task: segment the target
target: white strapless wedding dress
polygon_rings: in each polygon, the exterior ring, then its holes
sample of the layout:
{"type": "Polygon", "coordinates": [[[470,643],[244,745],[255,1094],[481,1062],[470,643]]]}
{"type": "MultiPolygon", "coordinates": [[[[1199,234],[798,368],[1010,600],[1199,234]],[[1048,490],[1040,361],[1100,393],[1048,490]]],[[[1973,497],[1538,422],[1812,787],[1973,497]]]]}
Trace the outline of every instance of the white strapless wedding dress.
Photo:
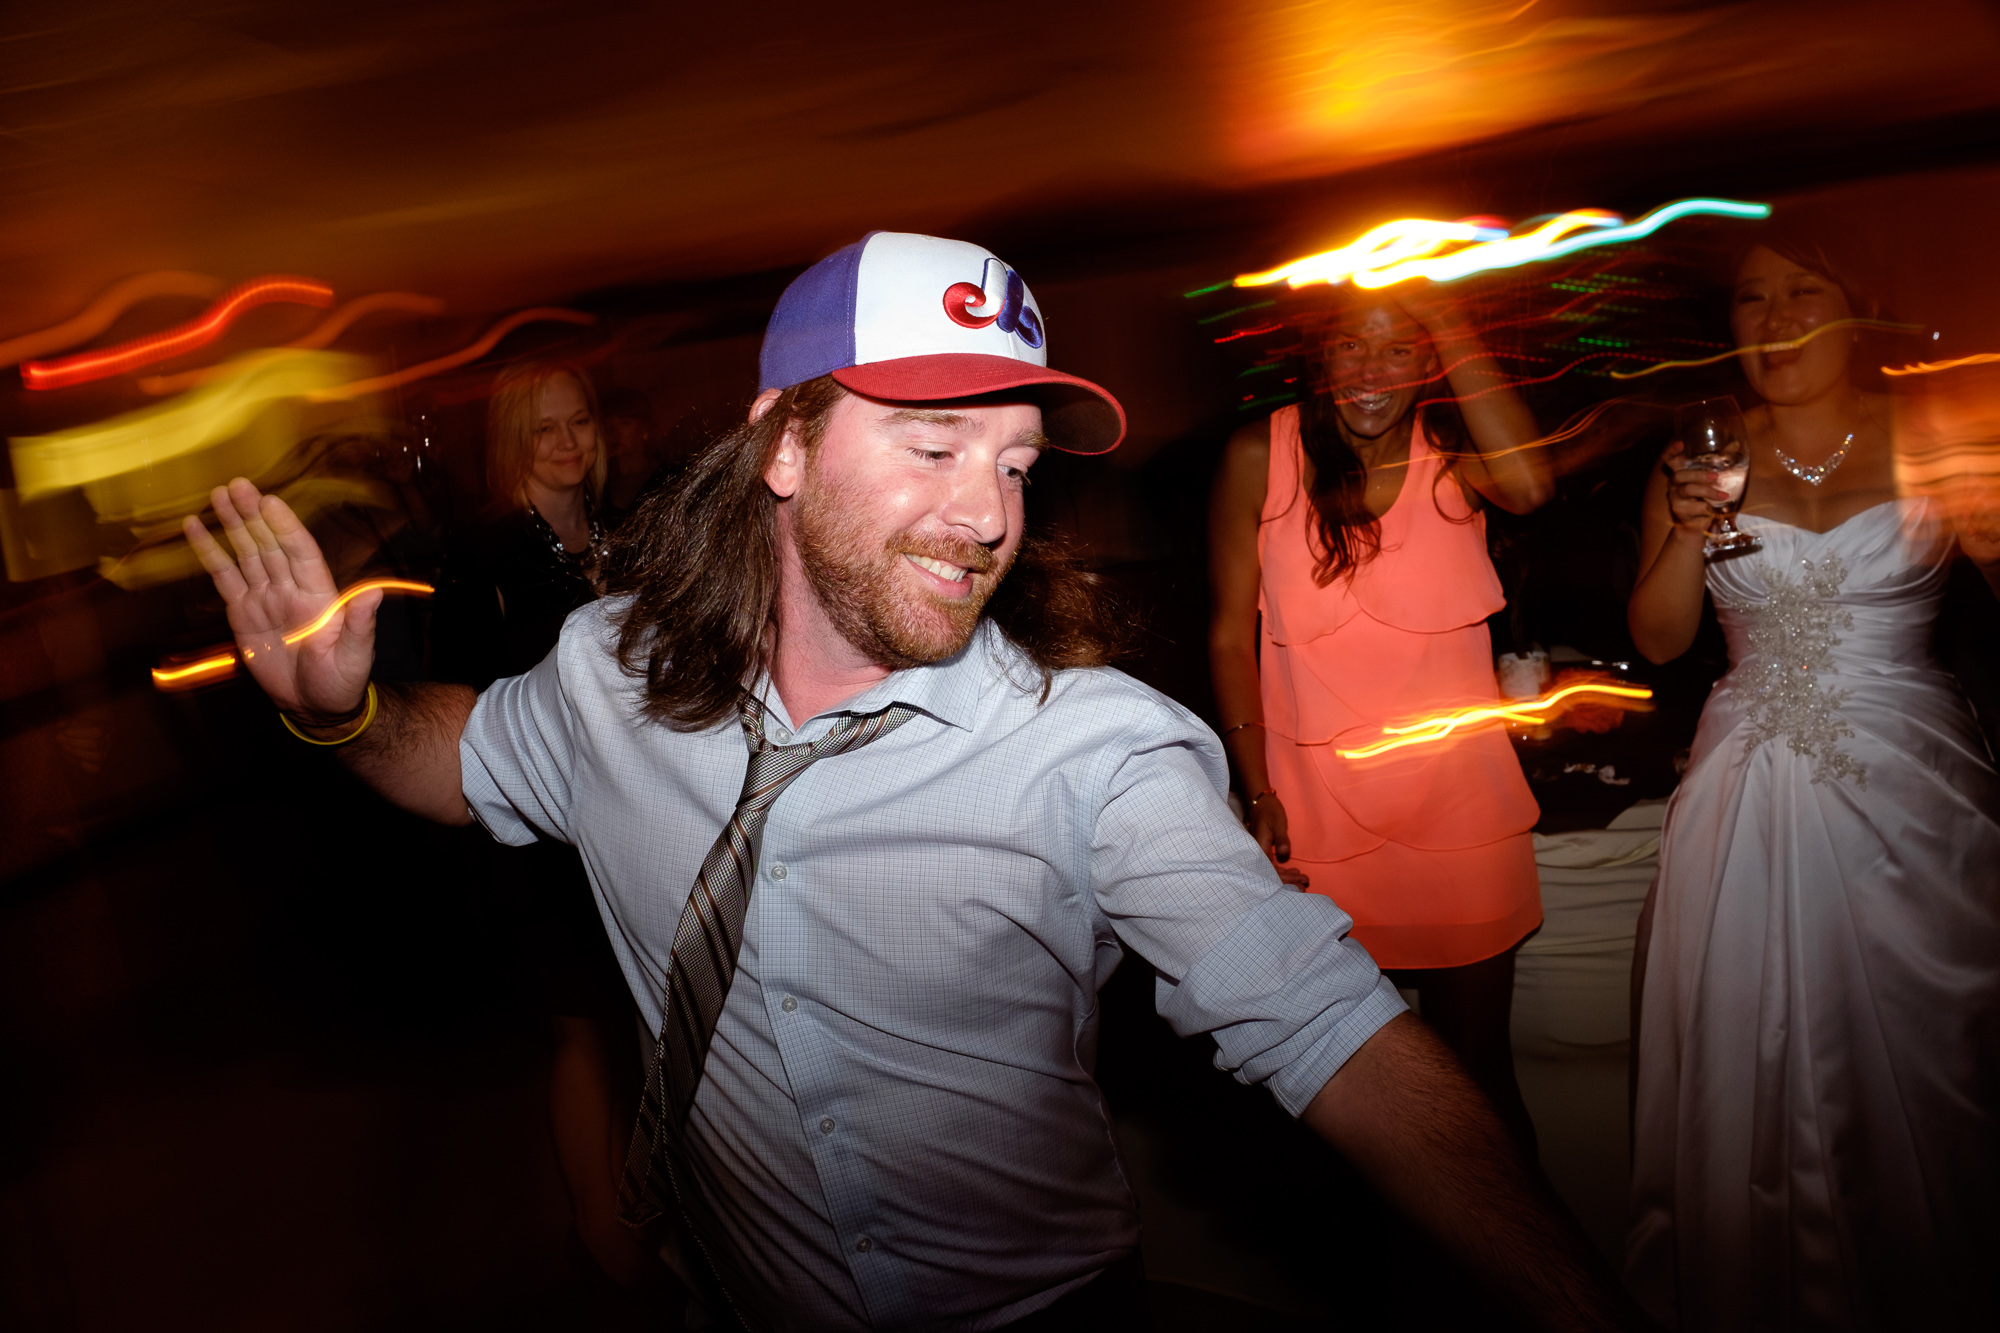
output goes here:
{"type": "Polygon", "coordinates": [[[1764,539],[1763,551],[1712,565],[1707,575],[1733,661],[1703,710],[1688,770],[1667,810],[1641,1019],[1628,1280],[1653,1316],[1682,1329],[2000,1329],[2000,1131],[1995,1114],[2000,1028],[2000,783],[1954,680],[1931,661],[1929,643],[1951,544],[1920,500],[1877,505],[1823,535],[1752,516],[1739,521],[1764,539]]]}

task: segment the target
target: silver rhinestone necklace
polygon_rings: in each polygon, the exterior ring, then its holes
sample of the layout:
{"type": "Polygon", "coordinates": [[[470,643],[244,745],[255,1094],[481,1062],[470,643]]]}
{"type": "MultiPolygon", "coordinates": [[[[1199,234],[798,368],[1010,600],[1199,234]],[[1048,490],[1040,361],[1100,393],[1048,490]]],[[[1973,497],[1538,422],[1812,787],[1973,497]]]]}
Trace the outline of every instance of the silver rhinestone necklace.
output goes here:
{"type": "Polygon", "coordinates": [[[1847,456],[1855,434],[1851,430],[1838,449],[1818,465],[1804,465],[1786,453],[1773,442],[1772,449],[1777,461],[1787,472],[1813,486],[1818,487],[1842,464],[1847,456]]]}

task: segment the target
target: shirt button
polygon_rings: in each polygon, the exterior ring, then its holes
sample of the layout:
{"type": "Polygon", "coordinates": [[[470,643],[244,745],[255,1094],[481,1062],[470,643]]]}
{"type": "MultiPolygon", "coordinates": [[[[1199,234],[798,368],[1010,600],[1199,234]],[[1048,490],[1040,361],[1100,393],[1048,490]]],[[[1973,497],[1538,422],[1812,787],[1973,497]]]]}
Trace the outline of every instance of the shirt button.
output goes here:
{"type": "Polygon", "coordinates": [[[795,1012],[798,1006],[795,997],[785,996],[782,1001],[781,1007],[784,1012],[789,1013],[795,1012]]]}
{"type": "Polygon", "coordinates": [[[858,1239],[856,1246],[857,1252],[865,1254],[869,1252],[872,1248],[872,1241],[869,1237],[863,1236],[858,1239]]]}
{"type": "Polygon", "coordinates": [[[829,1134],[833,1133],[836,1127],[836,1122],[830,1117],[824,1117],[819,1122],[819,1129],[824,1134],[829,1134]]]}
{"type": "Polygon", "coordinates": [[[770,878],[776,881],[782,881],[787,877],[788,871],[787,866],[781,862],[776,862],[771,865],[768,872],[770,878]]]}

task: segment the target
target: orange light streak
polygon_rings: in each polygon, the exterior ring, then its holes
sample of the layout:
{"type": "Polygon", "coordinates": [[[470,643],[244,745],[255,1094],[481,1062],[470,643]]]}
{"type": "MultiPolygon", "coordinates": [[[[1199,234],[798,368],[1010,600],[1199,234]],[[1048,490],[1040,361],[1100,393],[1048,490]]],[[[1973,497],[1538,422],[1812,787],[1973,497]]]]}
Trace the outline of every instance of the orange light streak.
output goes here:
{"type": "Polygon", "coordinates": [[[81,344],[103,332],[130,307],[145,300],[161,296],[213,297],[223,284],[218,279],[205,275],[180,271],[160,271],[132,276],[115,284],[79,313],[64,322],[39,331],[18,335],[0,343],[0,367],[81,344]]]}
{"type": "Polygon", "coordinates": [[[215,340],[245,311],[259,305],[282,302],[322,307],[332,304],[332,288],[308,278],[273,276],[252,280],[233,289],[194,321],[112,347],[50,361],[26,361],[19,368],[25,388],[36,390],[55,389],[106,378],[191,351],[215,340]]]}
{"type": "Polygon", "coordinates": [[[1935,373],[1967,366],[2000,362],[2000,353],[1981,353],[1937,363],[1918,363],[1896,368],[1885,366],[1880,368],[1884,376],[1899,377],[1935,373]]]}
{"type": "Polygon", "coordinates": [[[596,324],[596,317],[584,312],[562,308],[542,307],[516,312],[502,319],[477,341],[456,352],[395,372],[308,395],[310,401],[327,401],[345,399],[392,389],[470,362],[486,354],[514,329],[531,322],[552,321],[584,325],[596,324]]]}
{"type": "MultiPolygon", "coordinates": [[[[1695,368],[1716,364],[1734,357],[1771,352],[1796,351],[1821,335],[1840,328],[1865,328],[1904,333],[1921,333],[1925,326],[1858,317],[1850,317],[1828,322],[1810,331],[1799,339],[1738,347],[1705,358],[1663,361],[1631,372],[1611,371],[1608,377],[1619,380],[1630,380],[1675,368],[1695,368]]],[[[1890,374],[1899,373],[1885,369],[1890,374]]]]}
{"type": "MultiPolygon", "coordinates": [[[[229,678],[237,668],[237,653],[232,650],[221,650],[190,662],[154,668],[151,673],[155,686],[163,690],[183,690],[229,678]]],[[[356,597],[373,590],[428,595],[434,592],[433,585],[415,581],[384,577],[364,580],[345,590],[310,622],[285,634],[281,642],[287,645],[296,644],[325,627],[338,612],[356,597]]]]}
{"type": "Polygon", "coordinates": [[[1548,721],[1551,710],[1570,698],[1584,694],[1598,694],[1616,698],[1644,700],[1654,697],[1651,688],[1594,683],[1566,686],[1534,700],[1516,701],[1498,705],[1465,708],[1433,716],[1405,726],[1381,728],[1384,739],[1358,749],[1336,749],[1338,757],[1359,760],[1409,746],[1436,743],[1465,728],[1495,721],[1517,722],[1527,725],[1540,725],[1548,721]]]}

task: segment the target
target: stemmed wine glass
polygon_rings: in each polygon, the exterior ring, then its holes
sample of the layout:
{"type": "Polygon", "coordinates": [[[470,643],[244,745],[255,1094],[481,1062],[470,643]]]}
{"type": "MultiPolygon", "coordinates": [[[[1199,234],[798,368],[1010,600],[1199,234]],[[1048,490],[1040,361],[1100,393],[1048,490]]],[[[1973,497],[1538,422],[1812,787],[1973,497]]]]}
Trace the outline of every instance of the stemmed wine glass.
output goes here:
{"type": "Polygon", "coordinates": [[[1748,433],[1738,406],[1731,396],[1719,396],[1684,405],[1678,412],[1678,436],[1686,451],[1680,468],[1714,472],[1716,487],[1728,494],[1725,500],[1710,500],[1710,509],[1718,516],[1707,534],[1705,557],[1710,561],[1762,549],[1761,538],[1737,528],[1732,517],[1740,510],[1749,475],[1748,433]]]}

